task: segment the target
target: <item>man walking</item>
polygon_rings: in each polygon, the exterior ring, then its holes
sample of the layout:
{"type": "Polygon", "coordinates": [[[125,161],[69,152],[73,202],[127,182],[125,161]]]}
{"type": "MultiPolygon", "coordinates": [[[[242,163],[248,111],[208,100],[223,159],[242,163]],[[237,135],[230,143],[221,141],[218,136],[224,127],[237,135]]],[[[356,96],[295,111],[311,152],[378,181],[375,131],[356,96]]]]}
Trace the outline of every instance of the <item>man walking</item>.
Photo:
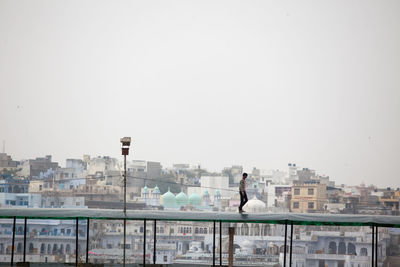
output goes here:
{"type": "Polygon", "coordinates": [[[245,205],[248,200],[246,192],[246,183],[247,173],[243,173],[243,176],[241,181],[240,182],[239,190],[240,196],[240,202],[239,211],[240,213],[245,212],[242,209],[244,205],[245,205]]]}

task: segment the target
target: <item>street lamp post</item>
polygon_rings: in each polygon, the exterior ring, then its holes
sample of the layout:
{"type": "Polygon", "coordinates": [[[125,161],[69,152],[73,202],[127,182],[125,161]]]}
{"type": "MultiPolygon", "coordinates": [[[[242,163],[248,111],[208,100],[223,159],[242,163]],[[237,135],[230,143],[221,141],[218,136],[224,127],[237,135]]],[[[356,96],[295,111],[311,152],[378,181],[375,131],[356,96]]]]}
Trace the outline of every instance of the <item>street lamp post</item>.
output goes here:
{"type": "Polygon", "coordinates": [[[126,156],[129,155],[129,147],[131,142],[131,138],[129,137],[124,137],[120,139],[120,140],[122,147],[122,154],[124,157],[124,183],[124,216],[125,214],[124,222],[124,226],[123,249],[123,266],[125,267],[126,251],[125,252],[126,246],[126,187],[127,181],[126,162],[126,156]]]}
{"type": "Polygon", "coordinates": [[[122,145],[122,154],[124,157],[124,214],[126,214],[126,182],[127,178],[126,169],[126,156],[129,155],[129,147],[131,142],[131,138],[129,137],[124,137],[120,139],[120,141],[122,145]]]}

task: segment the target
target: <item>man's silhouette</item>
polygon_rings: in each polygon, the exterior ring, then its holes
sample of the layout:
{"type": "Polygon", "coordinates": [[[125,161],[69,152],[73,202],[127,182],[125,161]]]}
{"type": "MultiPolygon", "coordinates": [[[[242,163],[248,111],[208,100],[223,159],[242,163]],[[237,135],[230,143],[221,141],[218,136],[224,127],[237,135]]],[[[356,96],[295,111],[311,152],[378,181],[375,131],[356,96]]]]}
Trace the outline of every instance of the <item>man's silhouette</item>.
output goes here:
{"type": "Polygon", "coordinates": [[[240,201],[239,212],[242,213],[243,211],[243,207],[246,203],[248,200],[246,192],[246,181],[245,181],[248,175],[247,173],[243,173],[243,177],[241,181],[240,182],[239,190],[240,196],[240,201]]]}

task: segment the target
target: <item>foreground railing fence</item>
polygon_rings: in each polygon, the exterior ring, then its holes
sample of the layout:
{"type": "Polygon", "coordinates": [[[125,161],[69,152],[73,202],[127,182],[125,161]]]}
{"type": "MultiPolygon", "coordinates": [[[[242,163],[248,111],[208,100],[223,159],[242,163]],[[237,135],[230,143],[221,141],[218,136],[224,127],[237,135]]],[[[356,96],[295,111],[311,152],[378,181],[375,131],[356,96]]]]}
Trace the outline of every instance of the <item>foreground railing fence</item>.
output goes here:
{"type": "MultiPolygon", "coordinates": [[[[31,215],[29,208],[24,211],[31,216],[24,216],[21,208],[13,217],[13,211],[0,211],[0,218],[12,219],[11,248],[7,243],[1,244],[0,253],[6,248],[5,254],[10,253],[9,265],[15,265],[17,253],[24,263],[28,261],[27,252],[31,261],[45,262],[54,261],[69,263],[74,262],[77,267],[79,263],[100,263],[105,259],[112,264],[123,263],[145,266],[149,264],[172,263],[186,265],[193,264],[219,266],[228,265],[229,253],[233,253],[235,261],[243,265],[250,262],[256,266],[273,266],[278,263],[282,266],[306,266],[307,262],[314,261],[320,264],[331,261],[337,261],[341,267],[345,258],[365,263],[370,260],[369,266],[374,267],[382,266],[384,254],[388,248],[387,227],[396,228],[400,227],[399,218],[387,216],[383,218],[372,218],[382,220],[378,223],[367,218],[354,216],[352,220],[347,217],[332,217],[328,215],[310,216],[300,216],[299,220],[279,219],[279,215],[268,216],[229,214],[220,214],[220,219],[211,212],[192,217],[192,213],[178,212],[146,212],[140,215],[147,218],[116,216],[112,217],[102,216],[85,217],[89,211],[81,210],[78,216],[72,217],[66,212],[66,217],[39,214],[31,215]],[[229,228],[234,228],[235,239],[241,246],[236,245],[230,252],[228,246],[229,228]],[[57,238],[53,245],[45,239],[51,236],[57,238]],[[42,255],[53,255],[53,260],[47,258],[42,255]],[[23,242],[20,242],[21,236],[23,233],[23,242]],[[43,227],[47,222],[50,227],[43,227]],[[20,240],[16,246],[16,239],[20,240]],[[37,246],[32,245],[37,241],[37,246]],[[122,248],[123,254],[119,254],[122,248]]],[[[6,229],[0,235],[10,234],[6,229]]],[[[287,213],[280,216],[285,219],[287,213]]]]}

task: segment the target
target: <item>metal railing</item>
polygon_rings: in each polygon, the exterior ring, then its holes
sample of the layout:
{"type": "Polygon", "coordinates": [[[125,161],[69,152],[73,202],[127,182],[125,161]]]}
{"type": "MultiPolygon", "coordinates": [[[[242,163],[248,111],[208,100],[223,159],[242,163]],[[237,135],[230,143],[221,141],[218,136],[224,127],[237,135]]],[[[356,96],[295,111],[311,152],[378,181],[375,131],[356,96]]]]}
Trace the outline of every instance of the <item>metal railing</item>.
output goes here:
{"type": "MultiPolygon", "coordinates": [[[[212,241],[212,266],[222,265],[222,222],[271,223],[284,225],[284,253],[283,266],[287,266],[287,261],[292,267],[293,229],[293,225],[364,226],[370,226],[372,229],[372,241],[371,245],[372,251],[371,266],[378,267],[378,227],[400,227],[400,218],[392,216],[363,216],[351,215],[351,220],[346,216],[336,216],[320,214],[305,214],[301,215],[295,214],[249,214],[244,215],[228,213],[224,213],[198,212],[200,213],[168,211],[170,212],[150,211],[130,211],[125,214],[121,214],[114,210],[92,210],[88,209],[76,210],[69,210],[59,209],[55,210],[33,209],[2,209],[0,212],[0,218],[13,218],[11,256],[10,263],[12,267],[14,263],[14,259],[16,228],[16,219],[24,219],[23,262],[26,262],[26,257],[27,219],[54,219],[75,220],[75,265],[78,266],[79,260],[79,220],[86,219],[86,253],[85,262],[89,264],[89,240],[90,220],[94,219],[99,220],[123,220],[124,225],[124,229],[126,229],[127,220],[143,221],[143,266],[146,266],[146,226],[148,221],[153,221],[153,264],[156,264],[156,252],[157,233],[156,229],[157,221],[205,221],[212,222],[213,226],[212,241]],[[216,262],[216,229],[217,223],[219,226],[219,263],[216,262]],[[288,243],[288,227],[290,227],[289,245],[288,243]]],[[[126,238],[126,231],[124,231],[124,241],[126,238]]],[[[122,248],[126,251],[126,245],[122,248]]]]}

